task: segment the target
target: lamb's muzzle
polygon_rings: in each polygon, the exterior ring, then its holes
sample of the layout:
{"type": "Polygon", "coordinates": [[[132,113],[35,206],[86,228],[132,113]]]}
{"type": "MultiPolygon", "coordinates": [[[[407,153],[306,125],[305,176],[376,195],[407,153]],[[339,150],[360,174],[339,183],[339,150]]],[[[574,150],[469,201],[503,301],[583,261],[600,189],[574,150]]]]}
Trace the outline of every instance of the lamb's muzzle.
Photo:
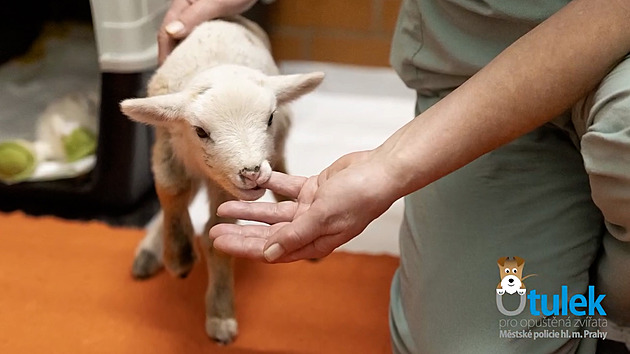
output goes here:
{"type": "Polygon", "coordinates": [[[257,166],[251,167],[246,167],[240,170],[239,173],[242,179],[248,179],[246,180],[256,181],[257,179],[260,174],[260,167],[258,164],[257,166]]]}
{"type": "Polygon", "coordinates": [[[242,168],[239,172],[239,176],[241,180],[245,186],[253,188],[262,184],[268,181],[272,173],[272,169],[269,162],[266,160],[259,165],[250,167],[246,167],[242,168]]]}

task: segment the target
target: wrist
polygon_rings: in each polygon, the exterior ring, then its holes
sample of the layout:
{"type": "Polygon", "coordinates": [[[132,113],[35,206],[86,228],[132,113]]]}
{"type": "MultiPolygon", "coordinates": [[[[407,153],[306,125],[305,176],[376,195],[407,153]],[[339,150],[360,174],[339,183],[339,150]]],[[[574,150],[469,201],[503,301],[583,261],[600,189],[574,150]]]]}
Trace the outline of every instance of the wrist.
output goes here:
{"type": "Polygon", "coordinates": [[[380,186],[379,191],[379,198],[385,200],[391,204],[398,199],[404,196],[410,192],[407,187],[409,175],[404,173],[403,165],[401,162],[401,157],[396,155],[393,151],[382,146],[371,151],[368,161],[380,186]]]}

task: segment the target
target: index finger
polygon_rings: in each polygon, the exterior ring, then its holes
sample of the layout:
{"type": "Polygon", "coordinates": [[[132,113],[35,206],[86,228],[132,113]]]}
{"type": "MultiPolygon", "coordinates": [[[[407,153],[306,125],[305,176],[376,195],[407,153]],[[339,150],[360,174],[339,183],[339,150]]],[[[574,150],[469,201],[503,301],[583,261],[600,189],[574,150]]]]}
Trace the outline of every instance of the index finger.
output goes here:
{"type": "Polygon", "coordinates": [[[302,188],[307,180],[307,177],[298,176],[294,176],[279,172],[273,171],[269,180],[259,186],[261,187],[272,190],[272,191],[284,196],[295,199],[297,198],[302,188]]]}

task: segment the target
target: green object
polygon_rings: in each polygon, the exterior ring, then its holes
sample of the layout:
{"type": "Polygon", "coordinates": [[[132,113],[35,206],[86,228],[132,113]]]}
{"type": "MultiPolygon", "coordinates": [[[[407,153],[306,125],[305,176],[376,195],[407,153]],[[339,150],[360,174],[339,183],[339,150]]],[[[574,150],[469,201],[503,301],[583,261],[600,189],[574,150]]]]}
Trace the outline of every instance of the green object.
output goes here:
{"type": "Polygon", "coordinates": [[[86,128],[80,127],[71,132],[70,134],[62,137],[63,146],[66,154],[67,162],[73,162],[95,153],[97,145],[97,139],[95,134],[86,128]]]}
{"type": "Polygon", "coordinates": [[[11,182],[16,182],[24,180],[31,176],[36,167],[37,161],[35,155],[28,142],[17,140],[0,143],[0,180],[11,182]]]}

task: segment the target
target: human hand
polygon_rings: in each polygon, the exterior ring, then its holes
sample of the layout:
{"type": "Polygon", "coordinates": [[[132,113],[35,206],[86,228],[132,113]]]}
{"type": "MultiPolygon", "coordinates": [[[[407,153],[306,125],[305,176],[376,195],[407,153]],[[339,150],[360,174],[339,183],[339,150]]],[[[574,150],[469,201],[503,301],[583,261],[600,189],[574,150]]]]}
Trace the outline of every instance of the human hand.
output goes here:
{"type": "Polygon", "coordinates": [[[396,193],[396,185],[388,171],[386,163],[380,163],[371,151],[364,151],[343,156],[320,174],[309,178],[292,176],[274,171],[270,180],[260,186],[297,200],[277,203],[248,202],[232,201],[222,204],[218,209],[219,216],[264,222],[270,225],[246,225],[224,224],[215,225],[210,231],[210,237],[214,239],[214,247],[229,254],[272,262],[290,262],[302,259],[322,258],[363,231],[369,223],[384,213],[399,196],[396,193]]]}
{"type": "Polygon", "coordinates": [[[193,28],[205,21],[220,17],[236,15],[244,12],[254,5],[257,0],[173,0],[169,9],[164,18],[158,34],[158,60],[161,65],[165,59],[175,47],[179,41],[189,35],[193,28]]]}

